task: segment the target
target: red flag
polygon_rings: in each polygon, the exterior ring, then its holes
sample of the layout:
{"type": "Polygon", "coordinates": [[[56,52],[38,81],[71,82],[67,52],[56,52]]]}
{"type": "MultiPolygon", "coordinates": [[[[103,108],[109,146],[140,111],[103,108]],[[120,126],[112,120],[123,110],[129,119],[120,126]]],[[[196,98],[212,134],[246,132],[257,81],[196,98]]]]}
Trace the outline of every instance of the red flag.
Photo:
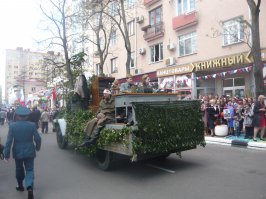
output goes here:
{"type": "Polygon", "coordinates": [[[55,102],[57,97],[56,93],[56,90],[57,89],[53,88],[52,93],[52,98],[55,102]]]}

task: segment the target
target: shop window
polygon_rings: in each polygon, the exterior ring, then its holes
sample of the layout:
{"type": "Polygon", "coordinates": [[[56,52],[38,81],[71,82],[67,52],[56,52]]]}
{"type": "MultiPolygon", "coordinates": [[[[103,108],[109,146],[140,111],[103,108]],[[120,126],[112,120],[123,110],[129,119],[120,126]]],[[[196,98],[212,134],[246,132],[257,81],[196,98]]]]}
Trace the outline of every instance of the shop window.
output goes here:
{"type": "Polygon", "coordinates": [[[177,12],[178,16],[194,11],[196,6],[195,5],[195,0],[177,0],[177,12]]]}
{"type": "Polygon", "coordinates": [[[150,46],[150,63],[153,63],[163,60],[163,44],[161,43],[159,44],[157,44],[153,46],[150,46]]]}
{"type": "Polygon", "coordinates": [[[241,86],[245,86],[245,79],[243,77],[240,77],[236,78],[232,78],[224,79],[223,84],[224,87],[234,87],[241,86]]]}
{"type": "Polygon", "coordinates": [[[223,86],[226,87],[233,87],[233,79],[231,78],[229,79],[225,79],[223,82],[223,86]]]}
{"type": "Polygon", "coordinates": [[[227,21],[223,23],[223,44],[224,46],[233,44],[238,43],[242,41],[243,41],[244,37],[244,26],[242,22],[243,21],[242,17],[240,17],[230,20],[227,21]]]}
{"type": "Polygon", "coordinates": [[[179,39],[179,56],[183,56],[191,54],[196,53],[196,36],[197,38],[196,32],[193,32],[188,34],[180,36],[179,35],[178,41],[179,39]]]}
{"type": "Polygon", "coordinates": [[[234,86],[245,86],[245,79],[243,78],[235,78],[234,81],[234,86]]]}

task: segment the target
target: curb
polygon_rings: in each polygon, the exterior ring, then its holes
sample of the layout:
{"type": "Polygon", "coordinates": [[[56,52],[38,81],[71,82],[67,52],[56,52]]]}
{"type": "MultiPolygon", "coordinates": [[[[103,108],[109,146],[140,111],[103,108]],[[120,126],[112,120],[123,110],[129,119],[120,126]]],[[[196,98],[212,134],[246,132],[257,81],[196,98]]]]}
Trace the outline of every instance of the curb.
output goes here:
{"type": "Polygon", "coordinates": [[[217,137],[205,137],[205,140],[207,144],[216,144],[230,146],[245,148],[249,149],[260,150],[266,150],[266,143],[260,142],[251,142],[239,140],[231,140],[223,138],[217,137]]]}

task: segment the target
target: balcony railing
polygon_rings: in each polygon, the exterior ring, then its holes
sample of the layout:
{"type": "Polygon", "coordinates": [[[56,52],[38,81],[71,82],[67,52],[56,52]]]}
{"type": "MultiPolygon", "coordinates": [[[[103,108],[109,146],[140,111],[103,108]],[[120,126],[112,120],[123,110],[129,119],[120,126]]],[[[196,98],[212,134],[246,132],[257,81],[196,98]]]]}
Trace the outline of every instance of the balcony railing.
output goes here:
{"type": "Polygon", "coordinates": [[[144,0],[144,5],[148,7],[156,3],[157,2],[161,1],[159,0],[144,0]]]}
{"type": "Polygon", "coordinates": [[[197,24],[198,22],[198,12],[194,11],[189,13],[188,13],[178,16],[174,17],[172,20],[172,25],[174,30],[181,30],[186,28],[197,24]]]}
{"type": "Polygon", "coordinates": [[[144,30],[145,32],[143,36],[146,41],[150,41],[161,37],[164,36],[164,24],[163,22],[159,22],[159,23],[153,25],[149,25],[142,28],[143,32],[144,30]]]}

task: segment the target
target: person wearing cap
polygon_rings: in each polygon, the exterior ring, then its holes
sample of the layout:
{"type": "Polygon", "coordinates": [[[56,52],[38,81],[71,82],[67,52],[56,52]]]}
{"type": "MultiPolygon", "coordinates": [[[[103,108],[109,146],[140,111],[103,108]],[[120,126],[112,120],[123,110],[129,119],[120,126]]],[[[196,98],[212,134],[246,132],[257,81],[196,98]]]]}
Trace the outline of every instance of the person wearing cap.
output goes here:
{"type": "Polygon", "coordinates": [[[83,143],[78,147],[90,146],[90,145],[95,143],[98,138],[100,134],[101,129],[108,123],[113,123],[115,119],[115,103],[114,99],[111,95],[111,91],[107,89],[106,88],[103,92],[103,98],[99,104],[99,108],[96,114],[96,117],[89,121],[86,126],[85,131],[86,135],[86,139],[84,143],[83,143]]]}
{"type": "Polygon", "coordinates": [[[133,78],[131,74],[128,74],[126,80],[126,82],[122,83],[120,87],[120,92],[123,93],[128,93],[132,92],[132,88],[134,87],[133,80],[133,78]]]}
{"type": "Polygon", "coordinates": [[[39,134],[35,124],[31,122],[27,121],[27,118],[31,112],[28,108],[20,106],[21,107],[16,108],[15,113],[17,121],[10,124],[7,139],[6,144],[4,148],[4,157],[6,162],[9,162],[11,150],[12,146],[12,155],[15,160],[16,170],[16,177],[18,185],[16,188],[17,191],[24,191],[23,181],[25,180],[25,184],[28,191],[28,199],[34,199],[33,193],[34,177],[34,159],[36,156],[36,151],[39,151],[41,147],[41,138],[39,134]]]}
{"type": "Polygon", "coordinates": [[[138,87],[137,92],[142,93],[153,93],[153,89],[151,85],[150,84],[150,79],[148,75],[146,74],[142,76],[142,85],[138,87]]]}
{"type": "Polygon", "coordinates": [[[264,95],[260,95],[259,97],[258,95],[258,99],[255,103],[253,110],[254,113],[253,118],[254,132],[253,137],[253,141],[257,142],[257,135],[259,132],[260,130],[260,140],[265,141],[264,136],[266,125],[265,115],[266,111],[266,107],[264,103],[264,99],[265,99],[264,95]]]}

